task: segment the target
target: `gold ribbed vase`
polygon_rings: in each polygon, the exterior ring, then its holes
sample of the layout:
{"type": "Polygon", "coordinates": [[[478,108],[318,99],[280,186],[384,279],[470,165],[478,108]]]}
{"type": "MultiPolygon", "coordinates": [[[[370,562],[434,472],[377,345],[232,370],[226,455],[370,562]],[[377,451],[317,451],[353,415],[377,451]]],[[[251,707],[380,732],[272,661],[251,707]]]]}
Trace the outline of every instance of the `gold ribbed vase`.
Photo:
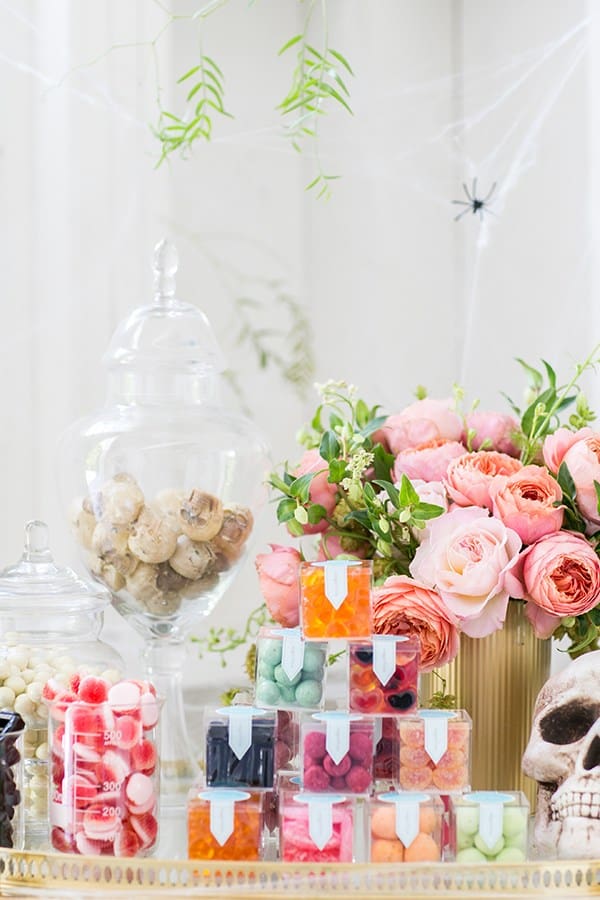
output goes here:
{"type": "MultiPolygon", "coordinates": [[[[539,690],[550,675],[551,641],[537,639],[524,614],[524,603],[510,600],[504,628],[485,638],[475,639],[462,636],[460,652],[452,663],[435,671],[446,680],[446,693],[456,695],[458,708],[465,708],[473,719],[472,770],[472,788],[478,790],[523,790],[534,808],[537,784],[521,773],[521,758],[529,738],[534,704],[539,690]]],[[[421,704],[426,707],[430,695],[440,690],[441,682],[432,674],[423,674],[420,681],[421,704]]]]}

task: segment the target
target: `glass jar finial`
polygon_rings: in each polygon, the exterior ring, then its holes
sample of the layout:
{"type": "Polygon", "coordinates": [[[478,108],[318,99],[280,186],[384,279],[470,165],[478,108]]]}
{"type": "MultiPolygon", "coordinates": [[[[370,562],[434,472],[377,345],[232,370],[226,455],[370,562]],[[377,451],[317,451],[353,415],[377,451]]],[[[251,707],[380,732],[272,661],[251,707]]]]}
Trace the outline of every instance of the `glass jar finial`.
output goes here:
{"type": "Polygon", "coordinates": [[[52,556],[49,546],[49,532],[47,524],[39,520],[32,520],[27,523],[25,527],[25,535],[23,559],[32,562],[46,562],[52,560],[52,556]]]}
{"type": "Polygon", "coordinates": [[[153,265],[154,272],[155,302],[160,304],[173,298],[175,294],[176,278],[176,274],[178,267],[178,254],[174,245],[166,239],[162,239],[155,247],[153,265]]]}

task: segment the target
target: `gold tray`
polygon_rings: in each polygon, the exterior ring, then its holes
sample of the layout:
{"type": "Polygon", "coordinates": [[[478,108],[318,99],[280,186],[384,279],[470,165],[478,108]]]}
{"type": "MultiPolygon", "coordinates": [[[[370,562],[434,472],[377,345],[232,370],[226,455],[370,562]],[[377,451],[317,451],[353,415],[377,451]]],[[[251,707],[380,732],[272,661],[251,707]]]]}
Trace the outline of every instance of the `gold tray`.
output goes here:
{"type": "Polygon", "coordinates": [[[251,894],[262,898],[303,897],[337,898],[348,896],[371,899],[373,895],[436,900],[440,897],[458,900],[506,896],[513,898],[548,897],[572,898],[600,896],[600,861],[533,862],[516,865],[491,864],[477,867],[448,863],[424,865],[364,864],[316,866],[311,864],[253,863],[226,863],[75,856],[47,853],[29,853],[0,849],[0,897],[58,898],[139,897],[179,897],[246,898],[251,894]]]}

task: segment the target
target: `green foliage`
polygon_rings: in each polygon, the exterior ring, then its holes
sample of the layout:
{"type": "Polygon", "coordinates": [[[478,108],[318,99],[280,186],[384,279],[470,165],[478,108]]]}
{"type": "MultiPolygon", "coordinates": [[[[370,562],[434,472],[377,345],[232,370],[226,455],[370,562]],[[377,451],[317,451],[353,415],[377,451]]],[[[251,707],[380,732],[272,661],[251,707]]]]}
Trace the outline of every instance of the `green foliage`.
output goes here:
{"type": "Polygon", "coordinates": [[[239,632],[232,628],[210,628],[207,637],[192,637],[191,640],[199,646],[199,658],[203,657],[205,653],[216,653],[220,658],[221,667],[227,666],[226,655],[240,646],[244,645],[251,639],[256,637],[261,627],[273,622],[264,603],[256,609],[251,612],[249,616],[243,631],[239,632]]]}

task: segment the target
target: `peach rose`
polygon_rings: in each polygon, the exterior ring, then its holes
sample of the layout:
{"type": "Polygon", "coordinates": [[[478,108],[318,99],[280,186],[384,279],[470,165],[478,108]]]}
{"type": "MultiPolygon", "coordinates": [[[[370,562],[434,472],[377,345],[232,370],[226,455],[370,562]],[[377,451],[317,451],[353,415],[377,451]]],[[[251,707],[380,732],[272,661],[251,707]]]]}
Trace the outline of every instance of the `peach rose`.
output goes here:
{"type": "MultiPolygon", "coordinates": [[[[563,459],[570,473],[576,488],[576,499],[577,505],[583,517],[590,523],[595,526],[600,525],[600,514],[598,510],[598,501],[595,488],[594,481],[600,482],[600,433],[592,433],[592,435],[584,438],[573,444],[566,452],[563,459]]],[[[592,531],[598,530],[593,526],[592,531]]]]}
{"type": "Polygon", "coordinates": [[[562,499],[562,491],[558,483],[543,466],[531,465],[522,468],[508,477],[498,476],[493,479],[489,489],[492,503],[493,514],[507,526],[517,532],[524,544],[532,544],[543,536],[560,530],[563,522],[563,508],[553,505],[562,499]]]}
{"type": "Polygon", "coordinates": [[[302,556],[296,549],[270,543],[271,553],[257,554],[255,564],[259,579],[260,588],[269,612],[274,620],[283,627],[296,627],[299,623],[299,605],[300,601],[299,568],[302,556]]]}
{"type": "Polygon", "coordinates": [[[506,580],[513,597],[527,599],[527,614],[539,636],[547,637],[555,629],[550,627],[554,618],[554,628],[563,616],[578,616],[593,609],[600,601],[600,561],[592,547],[583,536],[567,531],[560,532],[543,537],[521,554],[516,567],[506,580]]]}
{"type": "MultiPolygon", "coordinates": [[[[509,415],[477,410],[466,415],[466,427],[476,433],[471,439],[471,448],[476,451],[480,449],[482,444],[487,441],[486,449],[498,451],[514,457],[519,457],[519,449],[513,439],[513,435],[520,430],[519,424],[515,418],[509,415]]],[[[466,443],[466,432],[463,432],[462,440],[466,443]]]]}
{"type": "MultiPolygon", "coordinates": [[[[328,464],[320,455],[318,449],[311,449],[304,453],[296,469],[291,473],[296,477],[315,472],[317,473],[310,484],[309,495],[311,502],[322,505],[329,517],[332,513],[336,504],[336,485],[328,482],[328,464]]],[[[328,524],[324,519],[315,524],[304,524],[303,529],[304,534],[316,534],[324,531],[328,528],[328,524]]]]}
{"type": "Polygon", "coordinates": [[[437,438],[402,451],[396,456],[392,474],[395,481],[400,482],[402,474],[406,474],[409,479],[420,479],[424,481],[442,481],[451,460],[463,455],[466,449],[461,443],[447,439],[437,438]]]}
{"type": "Polygon", "coordinates": [[[389,416],[383,427],[390,450],[395,455],[406,449],[438,438],[459,441],[462,433],[462,423],[460,417],[451,408],[451,399],[440,400],[431,398],[424,398],[406,407],[401,413],[389,416]]]}
{"type": "Polygon", "coordinates": [[[438,593],[406,576],[392,576],[373,592],[373,616],[374,630],[376,634],[410,634],[418,637],[421,644],[421,670],[426,671],[451,661],[457,655],[459,648],[459,638],[456,619],[445,606],[438,593]]]}
{"type": "Polygon", "coordinates": [[[574,444],[586,437],[594,435],[594,431],[591,428],[587,427],[574,431],[564,427],[560,427],[556,431],[545,438],[542,449],[543,458],[546,465],[550,471],[557,474],[566,453],[574,444]]]}
{"type": "Polygon", "coordinates": [[[467,453],[451,461],[448,467],[444,481],[450,497],[460,506],[465,507],[474,505],[491,509],[490,486],[494,478],[499,475],[511,475],[523,466],[521,462],[505,454],[494,451],[481,451],[472,453],[467,453]]]}
{"type": "Polygon", "coordinates": [[[429,523],[425,538],[417,550],[410,566],[411,575],[430,588],[437,590],[449,611],[459,620],[461,631],[472,637],[483,637],[502,627],[505,618],[509,595],[505,585],[505,577],[517,560],[521,544],[519,536],[500,521],[477,507],[456,508],[429,523]]]}
{"type": "Polygon", "coordinates": [[[427,482],[420,479],[415,479],[410,482],[418,495],[421,502],[439,506],[446,512],[448,509],[448,500],[445,487],[442,482],[436,481],[427,482]]]}

